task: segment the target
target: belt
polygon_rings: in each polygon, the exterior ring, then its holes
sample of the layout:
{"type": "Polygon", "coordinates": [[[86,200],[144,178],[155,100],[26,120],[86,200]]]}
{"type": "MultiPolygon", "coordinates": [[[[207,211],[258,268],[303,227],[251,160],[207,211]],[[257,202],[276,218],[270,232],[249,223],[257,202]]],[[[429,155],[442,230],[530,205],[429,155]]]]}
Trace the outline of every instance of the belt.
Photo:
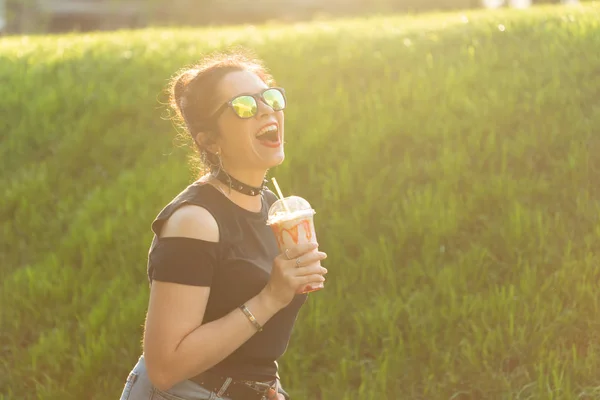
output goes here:
{"type": "Polygon", "coordinates": [[[207,371],[189,379],[198,384],[211,391],[216,393],[217,397],[227,397],[233,400],[264,400],[277,399],[278,385],[278,381],[266,382],[239,380],[234,380],[233,378],[220,376],[212,372],[207,371]]]}

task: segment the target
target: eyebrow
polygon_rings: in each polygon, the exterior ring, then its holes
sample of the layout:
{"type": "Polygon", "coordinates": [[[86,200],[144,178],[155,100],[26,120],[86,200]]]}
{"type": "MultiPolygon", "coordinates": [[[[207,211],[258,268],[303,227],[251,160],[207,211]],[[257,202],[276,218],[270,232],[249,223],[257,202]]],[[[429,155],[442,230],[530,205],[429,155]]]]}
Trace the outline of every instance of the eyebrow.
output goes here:
{"type": "Polygon", "coordinates": [[[265,87],[258,90],[259,91],[249,92],[243,92],[232,96],[228,99],[236,98],[234,97],[245,95],[251,95],[263,92],[264,91],[271,88],[272,87],[265,87]]]}

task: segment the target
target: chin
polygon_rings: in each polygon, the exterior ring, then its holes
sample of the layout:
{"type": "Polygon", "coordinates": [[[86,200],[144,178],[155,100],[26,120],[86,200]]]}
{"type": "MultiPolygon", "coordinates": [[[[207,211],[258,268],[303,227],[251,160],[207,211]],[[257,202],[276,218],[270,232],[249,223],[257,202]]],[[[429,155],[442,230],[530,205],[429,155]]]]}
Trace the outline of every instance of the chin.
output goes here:
{"type": "Polygon", "coordinates": [[[270,164],[269,168],[275,167],[281,164],[282,164],[285,159],[285,155],[282,150],[282,152],[278,156],[274,157],[271,163],[270,164]]]}

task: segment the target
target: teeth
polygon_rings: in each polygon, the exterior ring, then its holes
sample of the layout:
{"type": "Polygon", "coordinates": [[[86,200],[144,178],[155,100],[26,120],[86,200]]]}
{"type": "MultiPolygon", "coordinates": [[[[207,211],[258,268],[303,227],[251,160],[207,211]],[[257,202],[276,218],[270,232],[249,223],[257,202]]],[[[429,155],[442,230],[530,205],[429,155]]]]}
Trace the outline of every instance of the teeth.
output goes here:
{"type": "Polygon", "coordinates": [[[267,133],[272,132],[276,132],[277,130],[277,126],[275,125],[270,125],[262,129],[258,132],[257,136],[260,136],[267,133]]]}

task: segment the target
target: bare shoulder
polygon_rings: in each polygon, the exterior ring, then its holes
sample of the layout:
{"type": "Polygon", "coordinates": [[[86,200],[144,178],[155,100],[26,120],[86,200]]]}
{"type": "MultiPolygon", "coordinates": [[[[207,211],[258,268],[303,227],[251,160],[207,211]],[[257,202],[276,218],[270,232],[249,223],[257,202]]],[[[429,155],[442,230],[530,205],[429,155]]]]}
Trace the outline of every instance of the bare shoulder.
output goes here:
{"type": "Polygon", "coordinates": [[[165,223],[161,231],[161,237],[185,237],[203,240],[213,242],[219,242],[219,227],[213,215],[208,210],[203,207],[195,205],[183,205],[176,210],[168,219],[165,223]]]}

